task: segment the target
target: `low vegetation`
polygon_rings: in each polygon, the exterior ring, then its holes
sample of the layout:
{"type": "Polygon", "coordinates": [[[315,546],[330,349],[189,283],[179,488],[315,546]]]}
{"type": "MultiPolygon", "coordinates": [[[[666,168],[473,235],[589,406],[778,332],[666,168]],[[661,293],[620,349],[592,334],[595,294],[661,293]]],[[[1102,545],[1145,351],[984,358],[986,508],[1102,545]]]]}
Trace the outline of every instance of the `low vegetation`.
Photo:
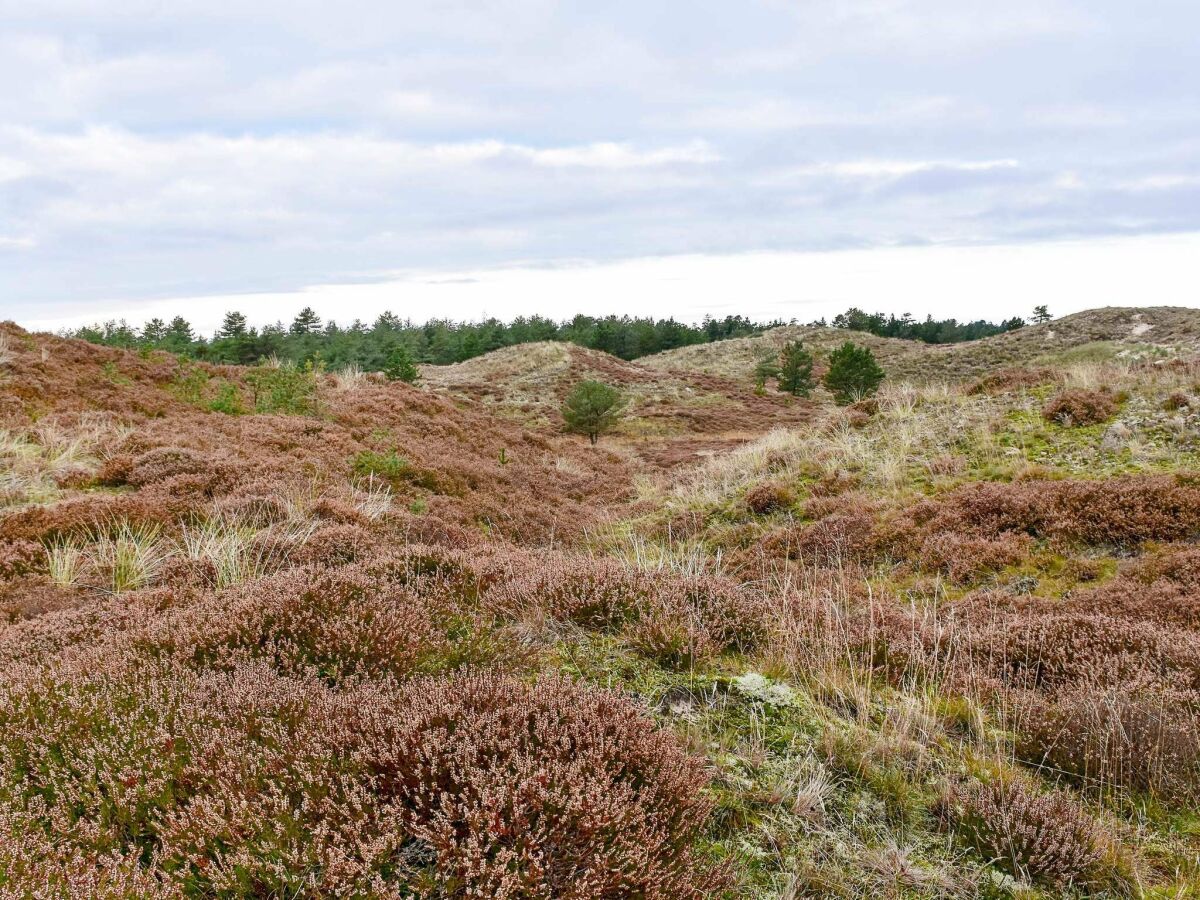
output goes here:
{"type": "MultiPolygon", "coordinates": [[[[563,433],[563,420],[517,425],[488,400],[446,390],[441,373],[425,369],[420,387],[352,366],[220,366],[36,335],[5,325],[0,451],[0,897],[715,898],[1167,898],[1200,890],[1200,362],[1183,353],[1141,359],[1090,353],[999,364],[973,379],[916,382],[897,376],[865,336],[848,370],[860,380],[824,381],[840,343],[795,345],[813,356],[811,397],[753,392],[754,355],[742,359],[744,407],[763,415],[698,417],[695,431],[649,437],[632,429],[629,364],[588,357],[605,381],[592,388],[566,369],[556,408],[578,387],[580,411],[601,410],[580,432],[625,409],[598,445],[563,433]],[[741,426],[742,440],[695,451],[696,438],[741,426]],[[637,451],[661,448],[653,465],[637,451]]],[[[691,415],[691,395],[661,391],[652,405],[691,415]]]]}

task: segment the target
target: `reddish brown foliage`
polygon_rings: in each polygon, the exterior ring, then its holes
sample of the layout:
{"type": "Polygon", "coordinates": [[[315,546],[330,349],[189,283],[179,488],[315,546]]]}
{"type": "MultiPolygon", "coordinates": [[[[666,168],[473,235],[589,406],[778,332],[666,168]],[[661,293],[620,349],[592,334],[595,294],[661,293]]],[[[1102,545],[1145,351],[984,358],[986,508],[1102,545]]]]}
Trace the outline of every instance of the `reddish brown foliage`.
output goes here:
{"type": "Polygon", "coordinates": [[[1109,420],[1116,414],[1118,407],[1117,401],[1109,390],[1070,389],[1063,391],[1051,398],[1043,408],[1042,415],[1045,420],[1067,426],[1077,427],[1100,424],[1109,420]]]}
{"type": "Polygon", "coordinates": [[[75,669],[9,686],[0,700],[0,769],[5,775],[0,814],[7,839],[0,844],[0,869],[13,885],[53,885],[59,895],[74,895],[105,879],[138,881],[140,871],[161,880],[162,895],[321,896],[393,894],[405,883],[455,896],[604,898],[616,896],[703,897],[723,880],[693,857],[691,847],[707,816],[704,770],[626,701],[611,694],[552,680],[533,687],[495,676],[355,686],[340,692],[311,679],[282,678],[265,666],[238,662],[227,669],[196,672],[146,660],[123,672],[111,657],[104,673],[75,669]]]}
{"type": "Polygon", "coordinates": [[[747,507],[754,513],[758,515],[766,515],[786,508],[794,502],[794,496],[790,489],[785,485],[773,482],[764,482],[753,487],[746,493],[745,500],[747,507]]]}
{"type": "Polygon", "coordinates": [[[987,859],[994,860],[1015,874],[1037,878],[1058,885],[1087,880],[1094,872],[1103,855],[1100,826],[1068,795],[1058,791],[1038,793],[1017,780],[997,781],[987,784],[975,782],[953,788],[945,800],[948,816],[987,859]]]}
{"type": "Polygon", "coordinates": [[[966,391],[970,394],[991,394],[1031,388],[1057,381],[1060,374],[1050,367],[1033,368],[1011,367],[984,376],[971,384],[966,391]]]}
{"type": "Polygon", "coordinates": [[[381,748],[372,753],[370,766],[384,796],[395,798],[414,837],[434,853],[439,880],[446,884],[468,883],[478,896],[590,898],[637,896],[652,898],[701,898],[722,882],[716,874],[704,874],[688,845],[710,808],[699,792],[707,779],[703,771],[628,703],[606,692],[586,691],[560,680],[542,681],[535,687],[487,676],[417,684],[401,716],[389,715],[369,726],[364,740],[381,748]]]}

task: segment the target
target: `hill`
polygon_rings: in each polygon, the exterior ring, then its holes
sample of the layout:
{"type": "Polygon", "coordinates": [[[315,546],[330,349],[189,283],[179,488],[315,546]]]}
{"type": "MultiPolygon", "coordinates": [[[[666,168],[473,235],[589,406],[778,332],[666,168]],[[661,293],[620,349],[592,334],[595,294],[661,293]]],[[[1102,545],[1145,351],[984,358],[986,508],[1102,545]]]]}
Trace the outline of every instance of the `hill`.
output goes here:
{"type": "Polygon", "coordinates": [[[735,380],[713,375],[652,369],[601,352],[559,342],[540,342],[501,349],[455,365],[421,367],[422,384],[433,390],[479,403],[502,416],[527,426],[554,431],[562,430],[561,405],[570,389],[582,379],[601,380],[622,390],[627,406],[615,434],[620,446],[631,449],[638,458],[656,465],[672,466],[764,434],[773,428],[799,425],[810,419],[812,406],[809,402],[773,393],[760,397],[735,380]]]}
{"type": "MultiPolygon", "coordinates": [[[[124,352],[0,325],[0,898],[535,897],[750,900],[812,896],[1031,900],[1194,896],[1200,889],[1200,376],[1187,314],[1105,310],[1033,330],[971,358],[987,378],[926,384],[890,377],[876,397],[849,408],[755,393],[739,376],[654,368],[556,344],[515,348],[427,375],[421,389],[348,370],[203,366],[159,352],[124,352]],[[619,384],[633,403],[625,432],[594,446],[558,432],[553,413],[565,388],[584,376],[619,384]]],[[[880,355],[895,366],[948,350],[880,342],[880,355]]]]}
{"type": "Polygon", "coordinates": [[[655,371],[679,373],[705,373],[744,382],[751,381],[754,364],[764,355],[777,352],[787,341],[801,340],[822,354],[848,340],[870,347],[892,378],[965,380],[976,378],[1003,366],[1032,364],[1068,353],[1091,350],[1099,357],[1142,352],[1193,352],[1200,348],[1200,310],[1173,307],[1107,308],[1078,313],[1044,324],[1027,326],[1015,331],[965,343],[932,345],[837,329],[785,325],[758,336],[680,348],[640,359],[638,364],[655,371]]]}

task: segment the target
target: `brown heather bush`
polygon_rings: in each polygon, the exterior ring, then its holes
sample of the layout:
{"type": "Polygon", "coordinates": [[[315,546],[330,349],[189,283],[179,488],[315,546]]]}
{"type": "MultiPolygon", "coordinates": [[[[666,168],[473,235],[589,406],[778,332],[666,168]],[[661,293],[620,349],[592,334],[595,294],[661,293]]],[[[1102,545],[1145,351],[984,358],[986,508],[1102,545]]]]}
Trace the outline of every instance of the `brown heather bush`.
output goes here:
{"type": "Polygon", "coordinates": [[[750,511],[757,515],[766,515],[788,508],[794,501],[794,496],[791,490],[785,485],[773,482],[763,482],[752,487],[745,495],[745,502],[750,511]]]}
{"type": "Polygon", "coordinates": [[[1100,613],[1114,618],[1173,626],[1200,632],[1200,586],[1185,586],[1165,577],[1147,583],[1135,577],[1119,577],[1094,588],[1074,591],[1063,603],[1064,610],[1100,613]]]}
{"type": "Polygon", "coordinates": [[[434,857],[437,882],[453,895],[504,898],[695,898],[706,896],[724,882],[719,872],[707,872],[690,848],[710,809],[700,790],[708,779],[698,760],[691,759],[629,703],[604,691],[587,691],[562,680],[543,680],[533,687],[492,676],[477,676],[415,684],[401,716],[388,715],[366,726],[366,741],[373,745],[369,765],[380,792],[403,808],[403,822],[434,857]]]}
{"type": "Polygon", "coordinates": [[[262,664],[238,663],[227,669],[196,672],[170,664],[111,658],[102,673],[78,666],[6,684],[0,703],[0,883],[22,896],[36,885],[55,886],[54,895],[127,890],[146,883],[154,896],[400,897],[413,894],[452,897],[704,897],[724,882],[691,851],[708,815],[704,769],[623,698],[554,680],[532,686],[492,675],[408,683],[363,683],[338,692],[311,678],[284,678],[262,664]]]}
{"type": "Polygon", "coordinates": [[[513,574],[497,579],[495,585],[483,595],[484,606],[500,616],[519,619],[539,616],[593,630],[626,634],[634,648],[669,665],[685,666],[729,648],[749,650],[758,645],[765,632],[765,606],[760,593],[730,580],[713,576],[685,576],[635,570],[613,559],[597,559],[581,555],[542,553],[524,565],[517,565],[513,574]]]}
{"type": "Polygon", "coordinates": [[[1096,481],[1031,481],[1008,483],[971,483],[912,508],[907,515],[927,533],[948,532],[993,537],[1009,532],[1063,542],[1094,545],[1134,546],[1146,541],[1175,541],[1188,539],[1200,534],[1200,488],[1189,480],[1175,476],[1129,476],[1096,481]]]}
{"type": "Polygon", "coordinates": [[[1132,685],[1088,687],[1082,683],[1078,689],[1061,692],[1049,699],[1027,694],[1016,701],[1020,735],[1017,750],[1027,761],[1075,776],[1088,786],[1128,788],[1148,792],[1177,805],[1200,801],[1200,691],[1138,689],[1132,685]]]}
{"type": "Polygon", "coordinates": [[[1029,877],[1060,886],[1094,880],[1103,857],[1100,826],[1071,796],[1061,791],[1039,792],[1015,777],[986,783],[972,782],[952,787],[943,802],[946,814],[961,835],[985,857],[1021,877],[1029,877]]]}
{"type": "Polygon", "coordinates": [[[957,583],[971,583],[988,574],[1018,563],[1026,557],[1034,542],[1028,535],[1007,533],[995,538],[978,537],[947,532],[936,532],[925,539],[917,553],[921,567],[929,571],[941,572],[957,583]]]}
{"type": "Polygon", "coordinates": [[[1077,389],[1069,389],[1059,393],[1049,400],[1043,408],[1042,415],[1046,421],[1066,426],[1080,427],[1101,424],[1112,418],[1118,410],[1118,402],[1109,389],[1103,388],[1099,390],[1077,389]]]}
{"type": "Polygon", "coordinates": [[[967,393],[972,395],[1001,393],[1032,388],[1058,381],[1061,376],[1058,370],[1049,367],[1031,368],[1011,367],[983,376],[968,386],[967,393]]]}
{"type": "Polygon", "coordinates": [[[1181,391],[1175,391],[1168,395],[1164,400],[1161,407],[1168,412],[1176,412],[1180,410],[1190,408],[1193,402],[1191,398],[1185,393],[1181,391]]]}

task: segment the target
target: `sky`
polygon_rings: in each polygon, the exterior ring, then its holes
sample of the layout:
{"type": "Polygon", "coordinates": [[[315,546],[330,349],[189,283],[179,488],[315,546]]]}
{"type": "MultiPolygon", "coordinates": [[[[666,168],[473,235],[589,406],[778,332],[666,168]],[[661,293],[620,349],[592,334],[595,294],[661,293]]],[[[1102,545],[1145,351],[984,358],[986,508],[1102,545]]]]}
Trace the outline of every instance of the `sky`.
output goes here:
{"type": "Polygon", "coordinates": [[[806,321],[856,305],[873,310],[1000,319],[1046,303],[1058,314],[1100,305],[1200,304],[1200,5],[1193,0],[773,0],[565,3],[538,0],[342,2],[186,0],[0,0],[0,317],[47,329],[107,318],[184,314],[207,331],[232,307],[259,323],[289,318],[303,304],[343,323],[387,310],[416,319],[611,312],[697,319],[731,313],[806,321]]]}

